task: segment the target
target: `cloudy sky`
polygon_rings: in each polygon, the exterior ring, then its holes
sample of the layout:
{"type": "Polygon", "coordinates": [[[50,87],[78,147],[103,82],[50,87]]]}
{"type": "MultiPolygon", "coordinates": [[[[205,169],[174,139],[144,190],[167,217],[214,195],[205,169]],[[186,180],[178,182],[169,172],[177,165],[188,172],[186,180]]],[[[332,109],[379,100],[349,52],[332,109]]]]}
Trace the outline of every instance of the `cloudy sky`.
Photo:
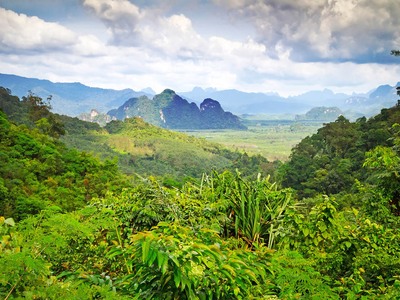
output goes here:
{"type": "Polygon", "coordinates": [[[80,82],[92,86],[121,89],[129,87],[138,90],[151,86],[157,93],[168,87],[177,91],[188,91],[196,86],[259,92],[277,92],[283,96],[294,95],[311,90],[329,88],[336,92],[365,92],[382,84],[394,84],[400,81],[400,57],[390,56],[391,49],[400,49],[400,1],[396,0],[123,0],[0,0],[0,73],[47,79],[60,82],[80,82]]]}

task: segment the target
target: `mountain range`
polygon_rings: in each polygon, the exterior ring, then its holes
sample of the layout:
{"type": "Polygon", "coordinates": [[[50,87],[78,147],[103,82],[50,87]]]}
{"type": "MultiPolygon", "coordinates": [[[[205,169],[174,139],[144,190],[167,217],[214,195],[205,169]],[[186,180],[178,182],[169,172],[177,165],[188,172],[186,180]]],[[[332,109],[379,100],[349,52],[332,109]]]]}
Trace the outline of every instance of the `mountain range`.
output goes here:
{"type": "Polygon", "coordinates": [[[320,91],[310,91],[297,96],[283,97],[275,93],[263,94],[265,93],[248,93],[236,90],[224,90],[220,91],[213,89],[204,89],[197,87],[189,92],[183,92],[179,94],[189,100],[198,101],[203,98],[208,98],[218,99],[222,106],[228,110],[238,114],[304,114],[313,108],[318,107],[336,107],[348,115],[355,116],[372,116],[379,112],[382,108],[393,106],[397,100],[396,87],[399,83],[393,86],[387,85],[382,85],[368,92],[359,94],[354,93],[350,95],[343,93],[335,93],[329,89],[325,89],[320,91]]]}
{"type": "Polygon", "coordinates": [[[0,74],[0,86],[10,89],[12,94],[22,98],[31,92],[45,99],[51,95],[52,99],[51,103],[53,112],[72,116],[76,116],[82,113],[87,112],[94,108],[100,111],[106,111],[119,106],[130,98],[145,95],[150,95],[146,92],[138,92],[131,89],[116,90],[91,87],[82,84],[78,82],[72,83],[56,83],[46,80],[31,78],[27,78],[19,76],[6,74],[0,74]]]}
{"type": "Polygon", "coordinates": [[[238,117],[229,112],[225,112],[218,101],[208,98],[203,100],[199,107],[193,102],[190,103],[178,95],[173,90],[167,89],[152,98],[146,96],[142,96],[130,99],[117,109],[110,110],[107,114],[113,118],[121,120],[130,117],[140,117],[150,123],[164,128],[177,129],[247,129],[241,123],[238,117]]]}
{"type": "MultiPolygon", "coordinates": [[[[283,97],[276,93],[250,93],[232,89],[228,90],[218,90],[211,88],[194,87],[192,91],[175,93],[190,103],[200,105],[204,99],[214,99],[226,110],[238,115],[243,114],[303,114],[315,107],[322,106],[337,107],[345,114],[357,116],[362,115],[371,116],[379,112],[381,108],[393,106],[397,102],[396,85],[381,85],[375,89],[361,94],[354,94],[335,93],[328,89],[317,91],[311,91],[297,96],[283,97]]],[[[95,109],[102,113],[117,109],[130,99],[139,99],[142,95],[151,100],[155,92],[150,88],[140,91],[135,91],[129,88],[122,90],[105,89],[86,86],[80,83],[55,83],[51,81],[5,74],[0,74],[0,85],[11,90],[13,94],[23,98],[30,91],[43,98],[52,95],[52,104],[54,112],[71,116],[75,116],[95,109]]]]}

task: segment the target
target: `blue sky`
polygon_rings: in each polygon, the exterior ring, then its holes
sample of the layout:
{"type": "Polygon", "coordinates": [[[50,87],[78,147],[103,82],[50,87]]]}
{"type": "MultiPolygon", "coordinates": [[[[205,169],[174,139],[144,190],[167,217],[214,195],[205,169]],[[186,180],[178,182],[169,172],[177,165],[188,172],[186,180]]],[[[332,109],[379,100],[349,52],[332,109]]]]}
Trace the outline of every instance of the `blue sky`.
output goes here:
{"type": "Polygon", "coordinates": [[[296,95],[306,91],[328,88],[336,92],[366,92],[382,84],[394,84],[400,80],[400,58],[389,55],[392,49],[400,49],[400,1],[394,0],[165,0],[0,0],[0,72],[61,82],[80,82],[92,86],[121,89],[130,88],[138,90],[151,86],[157,93],[168,87],[177,91],[188,91],[196,86],[223,89],[237,89],[250,92],[277,92],[283,96],[296,95]]]}

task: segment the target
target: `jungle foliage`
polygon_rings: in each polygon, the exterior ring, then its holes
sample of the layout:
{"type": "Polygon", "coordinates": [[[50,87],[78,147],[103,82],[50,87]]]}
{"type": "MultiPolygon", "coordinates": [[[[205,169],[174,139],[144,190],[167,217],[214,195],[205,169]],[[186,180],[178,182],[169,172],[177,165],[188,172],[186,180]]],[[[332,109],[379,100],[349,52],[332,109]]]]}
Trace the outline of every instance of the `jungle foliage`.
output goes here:
{"type": "Polygon", "coordinates": [[[382,109],[381,113],[369,119],[361,118],[355,122],[351,122],[341,115],[336,121],[326,124],[314,134],[303,139],[292,151],[289,162],[282,167],[283,184],[298,190],[301,197],[312,197],[321,193],[329,195],[333,195],[345,192],[349,192],[356,187],[356,181],[366,182],[371,175],[363,166],[365,159],[365,154],[375,151],[376,147],[380,146],[386,149],[391,148],[395,151],[398,132],[398,128],[396,124],[400,124],[400,107],[396,106],[388,109],[382,109]]]}
{"type": "MultiPolygon", "coordinates": [[[[181,181],[179,185],[169,184],[161,176],[132,176],[122,172],[115,159],[104,160],[65,145],[59,137],[74,129],[100,148],[97,137],[102,138],[103,146],[130,153],[136,148],[128,143],[138,143],[143,136],[162,145],[174,139],[176,151],[180,151],[186,138],[197,147],[211,147],[210,153],[222,153],[227,162],[235,153],[184,135],[177,135],[145,123],[140,119],[129,119],[124,122],[112,122],[106,129],[51,114],[47,103],[31,99],[36,110],[30,110],[26,100],[19,101],[3,89],[6,106],[3,101],[0,116],[0,298],[5,299],[397,299],[400,295],[400,276],[399,187],[400,152],[399,107],[384,110],[373,118],[352,123],[342,117],[322,127],[316,134],[306,138],[294,149],[288,163],[278,165],[275,177],[270,177],[261,167],[253,168],[251,156],[243,155],[236,171],[229,162],[218,170],[206,165],[202,176],[181,181]]],[[[162,160],[154,149],[147,145],[154,161],[162,160]]]]}

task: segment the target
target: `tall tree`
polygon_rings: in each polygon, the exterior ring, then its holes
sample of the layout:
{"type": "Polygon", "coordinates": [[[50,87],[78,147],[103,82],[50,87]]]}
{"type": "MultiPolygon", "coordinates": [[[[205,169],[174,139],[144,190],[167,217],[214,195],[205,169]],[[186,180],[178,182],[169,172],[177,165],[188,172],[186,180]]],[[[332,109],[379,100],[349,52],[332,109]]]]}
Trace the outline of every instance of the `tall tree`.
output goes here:
{"type": "Polygon", "coordinates": [[[398,56],[400,56],[400,50],[391,50],[391,55],[398,56]]]}
{"type": "MultiPolygon", "coordinates": [[[[391,55],[398,56],[400,56],[400,50],[392,50],[391,53],[391,55]]],[[[397,89],[397,95],[399,95],[400,97],[400,87],[395,88],[397,89]]]]}

